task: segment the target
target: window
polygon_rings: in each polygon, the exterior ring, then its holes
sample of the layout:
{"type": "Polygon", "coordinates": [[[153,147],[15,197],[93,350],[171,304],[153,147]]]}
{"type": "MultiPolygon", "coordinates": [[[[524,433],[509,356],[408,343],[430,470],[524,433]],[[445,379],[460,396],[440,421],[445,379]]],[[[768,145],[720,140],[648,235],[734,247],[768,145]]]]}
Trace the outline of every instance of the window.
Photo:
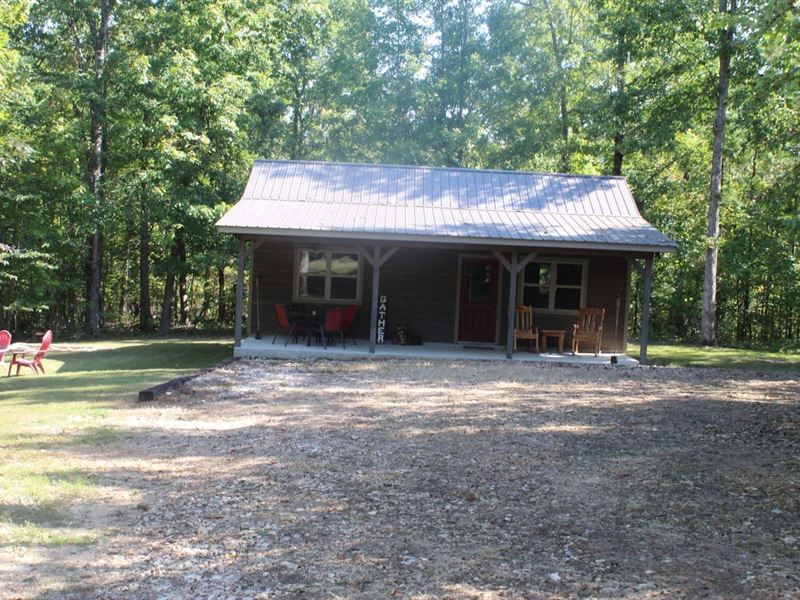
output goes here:
{"type": "Polygon", "coordinates": [[[352,251],[300,249],[296,251],[295,259],[293,300],[305,302],[326,302],[331,303],[360,302],[361,292],[361,277],[362,265],[360,253],[352,251]]]}
{"type": "Polygon", "coordinates": [[[564,311],[568,312],[577,311],[584,303],[586,261],[556,261],[542,262],[530,262],[525,268],[521,294],[521,303],[543,311],[564,311]]]}

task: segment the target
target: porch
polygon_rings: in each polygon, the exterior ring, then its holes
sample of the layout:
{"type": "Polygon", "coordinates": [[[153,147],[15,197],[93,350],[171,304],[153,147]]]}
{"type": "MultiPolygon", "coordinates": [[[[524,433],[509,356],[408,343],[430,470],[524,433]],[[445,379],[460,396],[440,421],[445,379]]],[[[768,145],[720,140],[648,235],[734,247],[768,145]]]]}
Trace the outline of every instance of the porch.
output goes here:
{"type": "MultiPolygon", "coordinates": [[[[349,340],[345,348],[338,346],[330,346],[326,349],[319,344],[308,346],[304,343],[290,343],[284,347],[285,337],[279,336],[273,345],[271,335],[260,339],[251,336],[242,340],[241,345],[234,348],[234,357],[289,359],[321,358],[342,359],[375,358],[394,358],[452,360],[507,360],[505,346],[476,346],[454,343],[432,342],[415,345],[378,344],[374,354],[370,354],[370,345],[368,339],[358,340],[355,346],[349,340]]],[[[529,362],[582,365],[609,365],[613,354],[605,353],[595,356],[590,353],[580,353],[574,356],[570,352],[561,353],[543,350],[542,354],[519,350],[513,354],[513,361],[518,362],[529,362]]],[[[635,366],[640,363],[633,358],[624,354],[617,354],[618,366],[635,366]]]]}

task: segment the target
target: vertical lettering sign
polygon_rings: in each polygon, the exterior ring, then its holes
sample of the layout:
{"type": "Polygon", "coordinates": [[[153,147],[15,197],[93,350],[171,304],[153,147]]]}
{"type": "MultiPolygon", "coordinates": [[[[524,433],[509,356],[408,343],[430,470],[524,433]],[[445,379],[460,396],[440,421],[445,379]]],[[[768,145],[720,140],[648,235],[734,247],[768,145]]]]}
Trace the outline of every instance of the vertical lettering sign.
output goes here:
{"type": "Polygon", "coordinates": [[[377,331],[376,342],[379,344],[384,344],[385,342],[386,321],[387,307],[387,295],[381,295],[379,299],[379,304],[377,313],[377,331]]]}

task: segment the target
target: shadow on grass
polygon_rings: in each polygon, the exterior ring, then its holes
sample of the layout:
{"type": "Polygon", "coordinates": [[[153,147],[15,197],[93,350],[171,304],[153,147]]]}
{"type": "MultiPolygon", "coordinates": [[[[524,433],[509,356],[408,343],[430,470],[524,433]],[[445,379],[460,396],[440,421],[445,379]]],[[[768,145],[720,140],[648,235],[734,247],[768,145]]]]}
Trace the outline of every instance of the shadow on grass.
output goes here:
{"type": "Polygon", "coordinates": [[[759,371],[782,371],[795,374],[800,371],[800,355],[766,351],[723,347],[717,348],[683,344],[663,344],[653,344],[649,348],[649,362],[654,365],[730,369],[739,369],[759,371]]]}
{"type": "Polygon", "coordinates": [[[0,503],[0,520],[14,525],[23,526],[28,523],[34,523],[38,525],[62,526],[70,520],[70,515],[63,510],[64,506],[64,501],[60,499],[34,504],[11,503],[5,502],[0,503]]]}
{"type": "Polygon", "coordinates": [[[56,357],[63,363],[58,373],[109,371],[130,371],[176,369],[199,369],[221,361],[232,356],[231,344],[226,342],[166,341],[149,341],[141,344],[135,344],[104,350],[88,352],[64,353],[56,357]]]}

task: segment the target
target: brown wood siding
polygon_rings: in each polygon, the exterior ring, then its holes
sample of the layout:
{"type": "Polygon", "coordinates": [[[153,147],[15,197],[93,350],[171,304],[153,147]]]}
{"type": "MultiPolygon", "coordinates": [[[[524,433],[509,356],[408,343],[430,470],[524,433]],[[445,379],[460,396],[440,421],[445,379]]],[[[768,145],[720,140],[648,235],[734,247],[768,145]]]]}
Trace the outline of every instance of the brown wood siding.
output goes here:
{"type": "Polygon", "coordinates": [[[608,352],[615,351],[620,353],[625,351],[627,339],[626,323],[629,277],[628,259],[616,257],[598,257],[590,259],[589,264],[586,307],[605,308],[605,318],[603,330],[603,350],[608,352]],[[617,297],[620,303],[619,314],[616,335],[615,328],[617,297]]]}
{"type": "MultiPolygon", "coordinates": [[[[406,324],[426,342],[454,342],[457,313],[458,262],[460,254],[478,254],[453,250],[412,247],[403,247],[381,268],[381,293],[388,296],[387,332],[389,340],[393,329],[406,324]]],[[[629,259],[618,256],[597,256],[588,258],[586,306],[606,308],[603,343],[604,351],[625,351],[629,277],[629,259]],[[616,338],[614,331],[616,304],[618,294],[620,298],[619,326],[616,338]]],[[[253,279],[259,282],[260,308],[260,329],[264,337],[274,335],[277,324],[272,303],[290,304],[292,300],[294,253],[295,245],[268,240],[255,250],[253,264],[253,279]]],[[[364,260],[361,309],[354,324],[354,335],[362,340],[368,338],[372,276],[371,266],[364,260]]],[[[575,315],[552,315],[535,312],[535,320],[542,329],[566,329],[566,349],[570,344],[575,315]]],[[[503,271],[498,344],[505,344],[508,274],[503,271]]],[[[250,300],[252,334],[256,327],[256,314],[253,295],[250,300]]]]}
{"type": "MultiPolygon", "coordinates": [[[[402,247],[381,269],[381,293],[388,296],[387,333],[391,333],[396,327],[408,324],[424,341],[452,342],[455,325],[458,253],[453,251],[402,247]]],[[[259,282],[261,335],[274,335],[277,325],[273,303],[291,304],[292,300],[294,257],[294,246],[267,241],[254,251],[253,276],[259,282]]],[[[369,334],[370,302],[373,276],[371,266],[364,260],[361,309],[356,318],[353,332],[356,338],[367,339],[369,334]]],[[[256,326],[254,296],[250,305],[253,312],[252,333],[256,326]]]]}
{"type": "MultiPolygon", "coordinates": [[[[420,336],[423,342],[452,342],[455,330],[458,253],[450,251],[405,247],[401,247],[397,252],[381,269],[380,292],[388,296],[387,331],[391,333],[396,327],[408,324],[413,332],[420,336]]],[[[358,335],[367,338],[369,333],[369,302],[372,286],[372,271],[367,265],[364,292],[366,318],[359,324],[358,335]]]]}

